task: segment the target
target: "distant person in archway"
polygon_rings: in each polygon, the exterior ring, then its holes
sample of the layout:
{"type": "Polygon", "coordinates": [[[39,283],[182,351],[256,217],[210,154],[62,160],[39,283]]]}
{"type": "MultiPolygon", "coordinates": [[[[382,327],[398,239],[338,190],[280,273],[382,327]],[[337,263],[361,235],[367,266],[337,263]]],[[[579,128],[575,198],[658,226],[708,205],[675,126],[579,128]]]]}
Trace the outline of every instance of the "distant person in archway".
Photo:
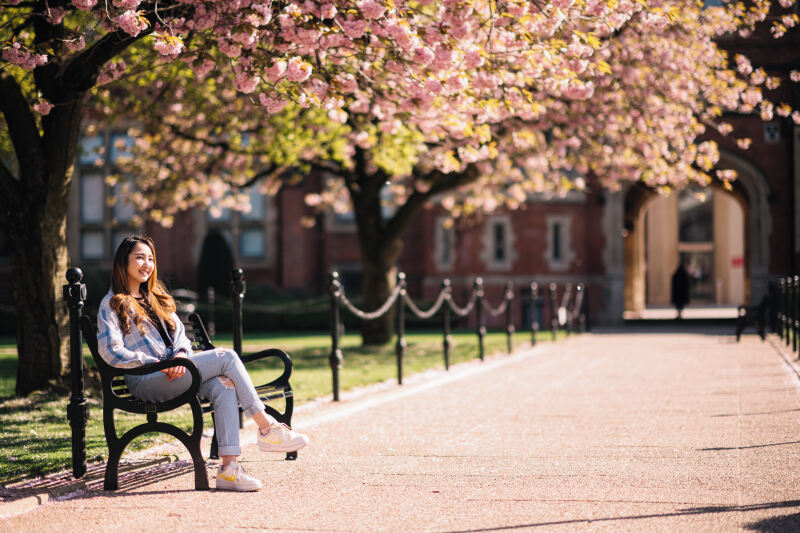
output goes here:
{"type": "Polygon", "coordinates": [[[689,275],[682,261],[673,274],[671,280],[671,302],[675,307],[677,311],[677,315],[676,319],[681,319],[683,310],[689,302],[689,296],[690,282],[689,275]]]}

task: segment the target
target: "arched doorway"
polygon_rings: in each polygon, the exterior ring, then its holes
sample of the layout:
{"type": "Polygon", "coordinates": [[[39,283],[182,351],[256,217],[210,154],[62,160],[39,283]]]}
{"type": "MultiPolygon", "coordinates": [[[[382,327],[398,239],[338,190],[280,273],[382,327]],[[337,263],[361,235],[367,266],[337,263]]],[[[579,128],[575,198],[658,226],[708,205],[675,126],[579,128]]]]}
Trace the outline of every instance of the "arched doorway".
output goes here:
{"type": "Polygon", "coordinates": [[[641,184],[633,184],[616,195],[621,215],[615,232],[607,225],[606,234],[607,242],[621,241],[624,284],[623,313],[626,317],[641,316],[647,307],[668,307],[670,303],[669,280],[680,259],[685,259],[694,275],[693,304],[715,306],[735,305],[759,301],[767,291],[768,239],[772,222],[768,207],[769,188],[762,173],[748,161],[732,153],[722,151],[718,168],[736,170],[738,175],[729,191],[717,184],[703,190],[690,190],[664,198],[641,184]]]}
{"type": "Polygon", "coordinates": [[[707,307],[736,306],[745,302],[744,209],[737,197],[721,188],[686,189],[667,197],[659,197],[648,203],[644,210],[645,237],[644,250],[645,272],[645,307],[669,307],[671,298],[671,276],[680,263],[688,270],[690,282],[690,305],[707,307]]]}

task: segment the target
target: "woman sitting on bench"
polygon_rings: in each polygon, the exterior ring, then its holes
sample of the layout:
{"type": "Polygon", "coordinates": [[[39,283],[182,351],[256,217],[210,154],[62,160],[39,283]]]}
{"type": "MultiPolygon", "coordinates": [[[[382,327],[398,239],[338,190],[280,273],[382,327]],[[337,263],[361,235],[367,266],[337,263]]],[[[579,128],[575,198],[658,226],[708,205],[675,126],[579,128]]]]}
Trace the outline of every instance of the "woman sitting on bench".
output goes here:
{"type": "MultiPolygon", "coordinates": [[[[98,314],[98,344],[100,356],[113,367],[132,368],[176,357],[187,357],[197,366],[201,377],[200,395],[214,403],[215,427],[222,464],[216,476],[216,489],[243,491],[254,491],[261,488],[261,482],[247,474],[236,459],[242,453],[239,444],[239,405],[246,416],[251,416],[258,426],[257,439],[259,449],[263,451],[284,452],[296,451],[308,443],[308,438],[279,423],[267,413],[242,362],[233,350],[219,349],[193,353],[183,325],[175,313],[175,302],[158,279],[154,243],[148,236],[132,236],[124,239],[116,251],[111,278],[111,289],[101,302],[98,314]]],[[[149,374],[126,376],[127,385],[133,395],[143,401],[159,402],[174,398],[189,388],[192,378],[181,365],[149,374]]]]}

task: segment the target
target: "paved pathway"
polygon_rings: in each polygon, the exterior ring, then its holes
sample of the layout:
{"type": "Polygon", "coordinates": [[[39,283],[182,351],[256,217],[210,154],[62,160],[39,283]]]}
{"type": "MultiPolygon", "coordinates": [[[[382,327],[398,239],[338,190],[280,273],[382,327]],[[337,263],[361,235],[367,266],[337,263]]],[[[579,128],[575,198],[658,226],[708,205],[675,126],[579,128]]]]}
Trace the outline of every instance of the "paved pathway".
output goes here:
{"type": "Polygon", "coordinates": [[[31,512],[0,521],[0,531],[395,531],[797,531],[800,527],[800,382],[796,373],[772,345],[749,334],[736,344],[733,337],[708,333],[589,334],[478,364],[470,364],[400,387],[391,387],[336,405],[324,404],[298,412],[295,425],[310,434],[313,444],[295,463],[260,454],[252,444],[245,449],[249,468],[270,485],[258,494],[193,491],[191,473],[179,464],[128,484],[128,489],[106,494],[92,485],[68,499],[52,501],[31,512]]]}

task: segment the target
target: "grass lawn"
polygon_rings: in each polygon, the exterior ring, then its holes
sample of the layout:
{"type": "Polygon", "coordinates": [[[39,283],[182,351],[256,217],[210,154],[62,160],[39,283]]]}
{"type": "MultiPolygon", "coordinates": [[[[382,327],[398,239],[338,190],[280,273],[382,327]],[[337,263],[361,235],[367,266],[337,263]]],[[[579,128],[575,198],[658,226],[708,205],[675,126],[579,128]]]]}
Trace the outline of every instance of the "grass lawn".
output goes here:
{"type": "MultiPolygon", "coordinates": [[[[0,483],[60,470],[71,467],[71,429],[65,415],[70,394],[35,393],[26,398],[13,398],[17,361],[16,349],[13,339],[0,339],[0,450],[0,483]]],[[[288,335],[252,335],[244,341],[244,352],[248,353],[269,347],[281,347],[293,357],[294,369],[291,380],[295,395],[295,406],[320,397],[332,397],[332,381],[328,358],[330,350],[330,337],[326,332],[288,335]]],[[[362,348],[359,334],[348,334],[340,341],[345,363],[339,375],[343,391],[396,378],[396,358],[393,344],[378,348],[362,348]]],[[[410,332],[407,336],[404,376],[435,368],[444,368],[441,333],[410,332]]],[[[89,461],[103,459],[107,453],[102,421],[102,401],[98,392],[89,395],[90,417],[87,429],[87,457],[89,461]]],[[[451,364],[478,358],[477,337],[472,331],[453,333],[451,349],[451,364]]],[[[264,383],[279,375],[279,363],[260,361],[247,365],[255,384],[264,383]]],[[[160,420],[188,428],[191,424],[190,409],[183,408],[158,416],[160,420]]],[[[488,333],[485,339],[486,355],[506,351],[506,335],[501,332],[488,333]]],[[[140,449],[173,438],[162,434],[148,434],[134,440],[127,450],[140,449]]],[[[121,412],[117,416],[118,434],[137,424],[143,418],[121,412]]],[[[214,341],[218,347],[232,347],[232,337],[221,335],[214,341]]],[[[517,344],[530,341],[528,334],[518,334],[515,338],[517,344]]],[[[541,332],[537,340],[546,341],[551,339],[549,332],[541,332]]],[[[87,365],[94,366],[87,349],[85,354],[87,365]]],[[[205,426],[211,427],[210,415],[206,415],[205,426]]]]}

